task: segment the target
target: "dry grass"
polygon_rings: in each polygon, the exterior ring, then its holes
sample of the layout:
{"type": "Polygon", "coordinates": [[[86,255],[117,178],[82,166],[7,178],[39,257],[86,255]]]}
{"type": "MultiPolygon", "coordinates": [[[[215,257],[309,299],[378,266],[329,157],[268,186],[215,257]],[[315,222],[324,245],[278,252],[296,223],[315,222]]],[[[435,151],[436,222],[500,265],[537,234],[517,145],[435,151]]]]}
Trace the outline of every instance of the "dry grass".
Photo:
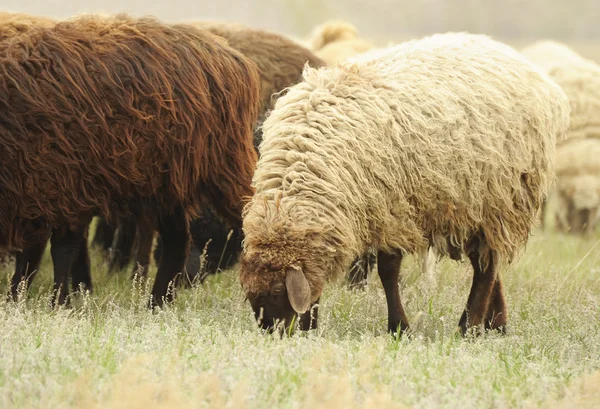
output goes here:
{"type": "MultiPolygon", "coordinates": [[[[124,275],[108,277],[98,255],[94,253],[95,295],[79,297],[71,308],[52,311],[47,307],[51,277],[51,262],[46,256],[41,273],[27,299],[16,304],[0,301],[0,407],[5,408],[263,408],[419,408],[592,407],[600,404],[600,252],[599,237],[587,241],[569,236],[537,232],[520,259],[504,272],[511,317],[508,336],[489,334],[477,339],[458,339],[454,330],[467,296],[471,273],[468,267],[447,260],[440,264],[438,282],[431,284],[419,275],[418,264],[410,259],[403,268],[403,300],[413,328],[412,339],[393,340],[385,333],[386,315],[384,296],[377,276],[372,277],[366,291],[350,292],[342,284],[328,288],[322,302],[320,328],[315,332],[282,339],[260,333],[244,300],[234,270],[209,279],[205,285],[181,291],[173,306],[153,315],[144,308],[148,286],[132,285],[124,275]]],[[[0,290],[5,291],[10,273],[6,267],[1,272],[0,290]]]]}

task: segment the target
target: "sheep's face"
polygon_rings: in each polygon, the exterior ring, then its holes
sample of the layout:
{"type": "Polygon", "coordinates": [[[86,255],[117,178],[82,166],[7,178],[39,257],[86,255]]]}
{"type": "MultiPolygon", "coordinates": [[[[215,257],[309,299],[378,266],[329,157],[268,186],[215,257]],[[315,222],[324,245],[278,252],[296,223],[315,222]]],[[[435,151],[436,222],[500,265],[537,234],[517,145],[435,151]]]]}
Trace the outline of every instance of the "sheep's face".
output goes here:
{"type": "Polygon", "coordinates": [[[271,331],[277,327],[284,328],[289,328],[296,314],[289,301],[286,290],[285,283],[281,281],[274,281],[268,292],[258,293],[249,293],[248,297],[258,324],[263,329],[271,331]]]}
{"type": "Polygon", "coordinates": [[[297,266],[291,266],[275,272],[268,272],[261,274],[262,282],[260,288],[249,289],[246,294],[254,312],[258,325],[263,329],[271,331],[276,328],[287,329],[294,323],[294,318],[308,311],[311,303],[311,292],[309,284],[301,268],[297,266]]]}

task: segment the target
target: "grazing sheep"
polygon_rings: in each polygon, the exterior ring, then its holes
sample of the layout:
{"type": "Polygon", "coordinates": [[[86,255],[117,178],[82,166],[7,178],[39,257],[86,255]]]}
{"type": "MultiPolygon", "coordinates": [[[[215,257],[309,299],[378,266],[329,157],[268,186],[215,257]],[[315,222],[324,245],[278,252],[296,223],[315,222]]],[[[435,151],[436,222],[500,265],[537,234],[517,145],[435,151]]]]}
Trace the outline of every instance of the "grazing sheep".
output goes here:
{"type": "Polygon", "coordinates": [[[433,242],[440,253],[455,257],[466,252],[474,268],[474,278],[468,302],[459,323],[462,333],[485,322],[486,328],[503,330],[507,322],[507,311],[498,269],[510,262],[525,243],[552,180],[556,140],[563,138],[569,123],[569,102],[560,88],[514,49],[483,36],[450,32],[372,52],[334,68],[304,70],[303,82],[291,88],[278,102],[264,124],[264,140],[260,147],[260,158],[252,181],[257,191],[244,210],[244,246],[241,261],[240,281],[262,328],[272,328],[278,320],[288,326],[299,313],[301,330],[316,327],[316,316],[308,313],[318,302],[326,281],[336,279],[356,257],[369,249],[378,250],[378,270],[388,301],[388,331],[407,330],[408,326],[398,290],[398,276],[403,254],[413,253],[433,242]]]}
{"type": "Polygon", "coordinates": [[[336,21],[329,21],[315,28],[312,33],[309,42],[311,50],[329,66],[331,66],[374,48],[373,44],[365,40],[358,37],[357,29],[351,24],[347,22],[334,20],[336,21]]]}
{"type": "Polygon", "coordinates": [[[600,65],[579,55],[562,44],[550,41],[543,41],[533,44],[521,51],[530,60],[543,69],[563,90],[569,99],[571,108],[570,125],[567,139],[582,137],[600,137],[600,65]]]}
{"type": "Polygon", "coordinates": [[[122,15],[109,19],[86,17],[58,24],[52,28],[35,28],[9,42],[0,42],[0,155],[18,159],[3,162],[0,174],[0,249],[13,250],[40,239],[47,231],[43,226],[53,226],[51,241],[58,303],[65,302],[68,274],[81,249],[81,240],[92,217],[98,213],[106,218],[127,217],[143,204],[158,215],[158,228],[164,239],[165,248],[152,293],[154,303],[160,305],[167,294],[169,284],[183,268],[189,247],[189,221],[204,204],[214,204],[232,224],[240,223],[244,198],[252,195],[251,178],[257,157],[252,144],[252,127],[258,115],[259,87],[256,66],[216,36],[186,25],[165,25],[152,18],[136,19],[122,15]]]}
{"type": "MultiPolygon", "coordinates": [[[[578,138],[600,138],[600,66],[594,62],[584,58],[563,44],[547,40],[534,43],[522,50],[522,54],[544,70],[563,90],[569,99],[571,108],[570,119],[570,126],[567,136],[567,140],[578,138]]],[[[566,222],[563,216],[568,212],[568,208],[561,208],[569,201],[559,200],[555,217],[562,222],[566,222]]],[[[541,210],[542,227],[545,227],[546,211],[546,203],[541,210]]]]}
{"type": "Polygon", "coordinates": [[[589,236],[600,221],[600,139],[590,138],[586,139],[576,139],[570,140],[558,146],[555,171],[558,178],[556,189],[558,199],[556,217],[557,226],[560,230],[589,236]]]}

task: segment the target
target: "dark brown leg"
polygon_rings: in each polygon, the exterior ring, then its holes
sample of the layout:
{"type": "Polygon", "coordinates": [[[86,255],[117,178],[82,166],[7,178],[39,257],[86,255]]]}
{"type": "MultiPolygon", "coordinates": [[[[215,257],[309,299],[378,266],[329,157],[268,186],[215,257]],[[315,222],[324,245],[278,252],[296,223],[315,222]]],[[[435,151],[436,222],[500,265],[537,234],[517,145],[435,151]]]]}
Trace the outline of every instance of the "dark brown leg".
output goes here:
{"type": "Polygon", "coordinates": [[[499,275],[495,281],[491,296],[490,303],[486,316],[485,323],[485,329],[490,330],[496,330],[502,333],[505,333],[508,316],[506,301],[504,296],[502,283],[499,275]]]}
{"type": "Polygon", "coordinates": [[[67,299],[68,283],[71,270],[76,260],[79,256],[82,242],[81,238],[84,234],[82,230],[74,232],[65,227],[60,229],[54,229],[51,238],[51,251],[54,267],[54,289],[55,293],[52,302],[53,306],[66,304],[67,299]]]}
{"type": "Polygon", "coordinates": [[[122,271],[131,260],[131,255],[134,244],[136,233],[136,227],[137,219],[133,216],[129,218],[120,218],[118,222],[118,227],[115,233],[111,249],[112,249],[109,264],[109,272],[113,273],[117,271],[122,271]]]}
{"type": "Polygon", "coordinates": [[[403,309],[400,297],[398,283],[400,268],[403,256],[400,252],[393,254],[378,252],[378,271],[386,296],[388,311],[388,331],[393,334],[397,332],[399,328],[401,333],[406,331],[409,327],[408,320],[403,309]]]}
{"type": "Polygon", "coordinates": [[[474,270],[473,281],[466,308],[461,317],[459,322],[459,326],[464,337],[470,327],[477,327],[483,323],[486,317],[494,285],[496,281],[496,262],[494,253],[490,250],[483,246],[479,239],[474,239],[468,247],[468,255],[474,270]],[[480,263],[480,256],[483,251],[487,252],[489,261],[486,269],[482,270],[480,263]]]}
{"type": "Polygon", "coordinates": [[[311,309],[307,312],[301,316],[299,323],[300,330],[305,331],[317,329],[318,321],[318,304],[321,299],[317,299],[317,301],[311,305],[311,309]]]}
{"type": "Polygon", "coordinates": [[[195,279],[197,279],[203,283],[207,275],[203,272],[200,272],[201,266],[201,261],[202,251],[192,244],[190,251],[190,253],[186,262],[184,278],[184,284],[191,286],[195,279]]]}
{"type": "Polygon", "coordinates": [[[11,285],[11,295],[13,300],[17,300],[20,282],[25,282],[25,293],[30,286],[38,270],[41,260],[50,235],[50,230],[46,235],[40,238],[40,240],[36,242],[30,242],[23,252],[18,252],[15,254],[16,258],[15,272],[12,278],[11,285]]]}
{"type": "Polygon", "coordinates": [[[72,287],[73,292],[79,291],[80,287],[91,292],[93,289],[90,264],[87,241],[87,230],[85,230],[83,235],[80,238],[80,243],[78,255],[71,269],[72,287]]]}
{"type": "Polygon", "coordinates": [[[148,273],[156,223],[156,218],[144,213],[137,224],[137,230],[136,234],[137,238],[137,255],[135,263],[133,267],[132,278],[134,277],[137,272],[141,273],[141,277],[148,278],[148,273]]]}
{"type": "Polygon", "coordinates": [[[183,209],[178,209],[174,214],[164,215],[160,218],[158,225],[159,234],[161,235],[163,247],[161,259],[152,291],[152,295],[151,306],[162,306],[165,301],[170,302],[173,297],[172,292],[169,292],[169,286],[174,284],[177,275],[183,271],[189,250],[190,245],[190,241],[189,223],[185,216],[183,209]]]}
{"type": "Polygon", "coordinates": [[[109,250],[113,242],[114,235],[116,230],[114,226],[109,224],[104,218],[99,218],[98,222],[92,243],[92,246],[101,248],[102,250],[107,251],[109,250]]]}
{"type": "Polygon", "coordinates": [[[546,216],[547,200],[544,200],[541,205],[540,214],[541,229],[544,230],[545,230],[546,224],[546,216]]]}

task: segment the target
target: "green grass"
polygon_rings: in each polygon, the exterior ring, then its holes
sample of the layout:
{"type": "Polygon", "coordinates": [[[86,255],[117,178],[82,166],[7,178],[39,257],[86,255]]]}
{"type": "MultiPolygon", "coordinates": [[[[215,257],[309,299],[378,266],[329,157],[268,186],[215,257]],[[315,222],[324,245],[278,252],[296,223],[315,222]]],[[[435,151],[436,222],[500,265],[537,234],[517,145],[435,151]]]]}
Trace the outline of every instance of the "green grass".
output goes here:
{"type": "MultiPolygon", "coordinates": [[[[468,266],[445,260],[438,267],[437,282],[431,283],[419,275],[418,263],[410,257],[403,267],[402,298],[414,332],[411,339],[392,340],[385,332],[387,320],[384,295],[376,273],[364,291],[349,292],[342,283],[328,287],[322,299],[319,329],[312,333],[282,339],[262,334],[255,326],[249,305],[245,302],[234,270],[212,277],[202,286],[179,291],[175,304],[153,315],[144,308],[149,288],[129,282],[127,274],[107,276],[99,254],[92,253],[96,293],[76,298],[71,308],[52,311],[48,306],[52,267],[48,253],[28,298],[18,303],[0,302],[0,408],[344,408],[421,408],[594,407],[600,404],[600,236],[587,240],[537,230],[520,258],[503,272],[510,311],[509,335],[488,334],[476,339],[460,339],[454,331],[468,294],[471,272],[468,266]]],[[[5,292],[12,268],[0,270],[0,290],[5,292]]]]}

